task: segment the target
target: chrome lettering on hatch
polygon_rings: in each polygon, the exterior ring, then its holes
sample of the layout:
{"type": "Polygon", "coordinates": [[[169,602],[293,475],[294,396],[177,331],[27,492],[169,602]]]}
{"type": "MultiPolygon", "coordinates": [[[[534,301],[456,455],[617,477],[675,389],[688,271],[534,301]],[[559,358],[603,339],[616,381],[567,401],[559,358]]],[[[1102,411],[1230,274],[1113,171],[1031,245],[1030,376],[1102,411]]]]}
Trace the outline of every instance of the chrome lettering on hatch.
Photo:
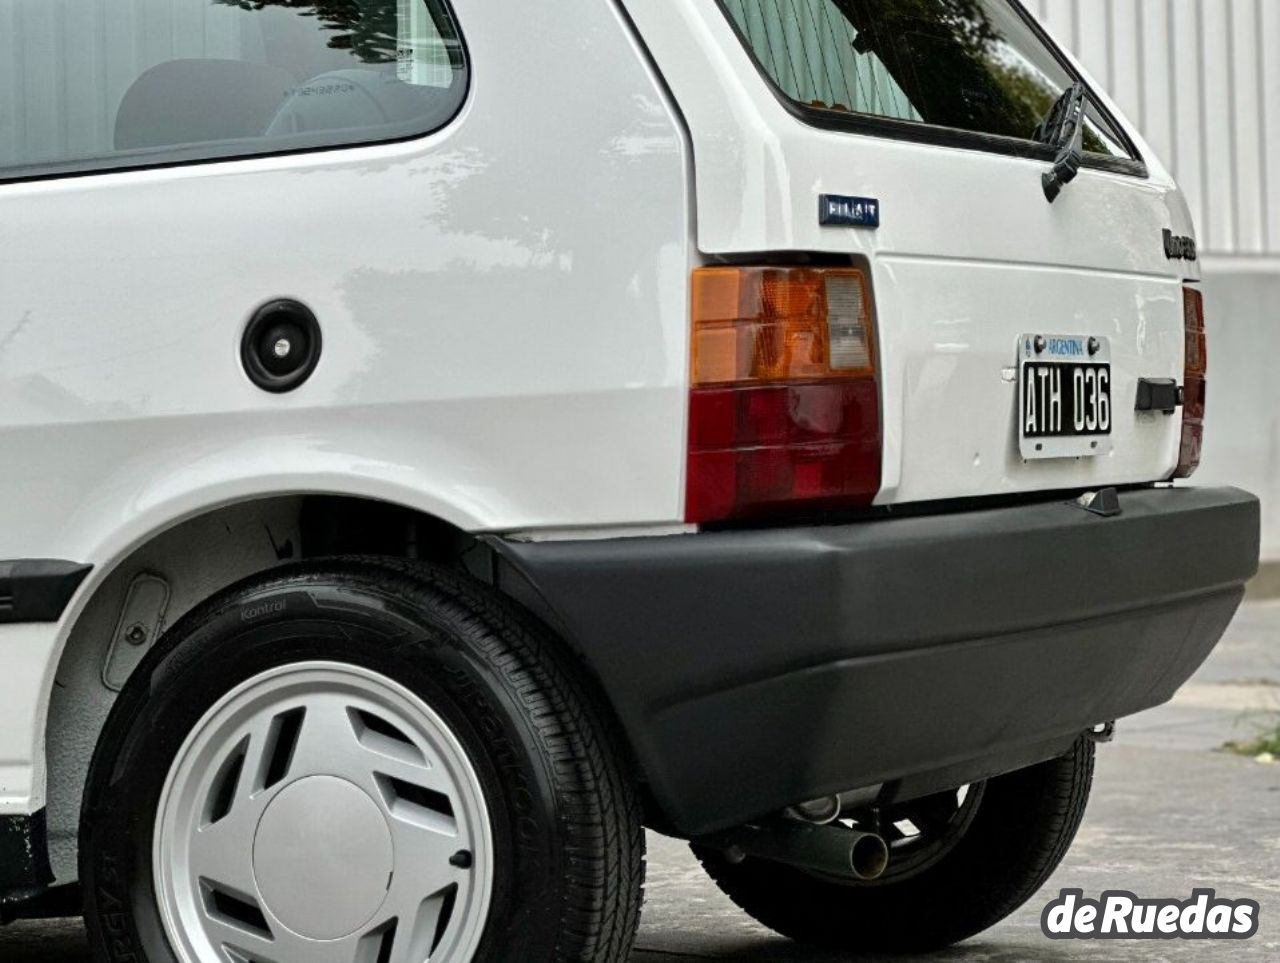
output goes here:
{"type": "Polygon", "coordinates": [[[1198,251],[1195,239],[1191,237],[1175,235],[1170,229],[1163,229],[1163,241],[1166,257],[1171,260],[1185,260],[1194,262],[1198,260],[1198,251]]]}
{"type": "Polygon", "coordinates": [[[880,227],[880,203],[877,199],[871,198],[824,194],[819,197],[819,220],[821,226],[841,226],[870,228],[874,229],[880,227]]]}

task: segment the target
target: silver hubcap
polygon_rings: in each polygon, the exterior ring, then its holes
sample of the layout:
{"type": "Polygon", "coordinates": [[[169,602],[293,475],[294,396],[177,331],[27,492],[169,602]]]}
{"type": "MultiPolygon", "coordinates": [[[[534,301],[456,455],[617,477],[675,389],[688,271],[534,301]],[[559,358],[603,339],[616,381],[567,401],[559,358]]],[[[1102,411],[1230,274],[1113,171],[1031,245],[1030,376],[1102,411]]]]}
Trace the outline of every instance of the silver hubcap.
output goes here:
{"type": "Polygon", "coordinates": [[[473,956],[487,919],[493,879],[492,836],[481,786],[457,738],[431,708],[401,685],[366,669],[334,663],[307,663],[276,669],[246,682],[215,705],[195,727],[176,757],[159,801],[154,851],[157,898],[169,941],[183,963],[461,963],[473,956]]]}

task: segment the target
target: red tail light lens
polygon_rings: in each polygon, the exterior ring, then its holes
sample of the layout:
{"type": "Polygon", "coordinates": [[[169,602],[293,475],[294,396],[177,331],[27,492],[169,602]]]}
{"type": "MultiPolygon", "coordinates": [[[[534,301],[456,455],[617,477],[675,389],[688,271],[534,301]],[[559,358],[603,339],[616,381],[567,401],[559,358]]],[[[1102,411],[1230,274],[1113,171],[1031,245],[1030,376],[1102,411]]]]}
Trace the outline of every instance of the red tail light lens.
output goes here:
{"type": "Polygon", "coordinates": [[[1184,295],[1185,365],[1184,369],[1183,422],[1179,461],[1174,478],[1189,478],[1200,465],[1206,400],[1207,346],[1204,318],[1203,296],[1200,291],[1186,286],[1184,295]]]}
{"type": "Polygon", "coordinates": [[[879,490],[881,467],[881,424],[868,284],[863,273],[854,269],[702,268],[693,274],[693,347],[686,518],[694,524],[801,510],[869,505],[879,490]]]}

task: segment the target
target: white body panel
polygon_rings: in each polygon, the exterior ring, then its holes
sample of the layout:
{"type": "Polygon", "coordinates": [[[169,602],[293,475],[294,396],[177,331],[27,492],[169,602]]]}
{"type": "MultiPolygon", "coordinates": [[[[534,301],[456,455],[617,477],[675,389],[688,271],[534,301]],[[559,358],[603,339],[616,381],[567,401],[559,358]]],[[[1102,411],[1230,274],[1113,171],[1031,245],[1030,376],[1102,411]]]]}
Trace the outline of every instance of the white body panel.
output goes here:
{"type": "Polygon", "coordinates": [[[0,625],[0,815],[35,812],[44,805],[45,776],[44,757],[44,720],[60,638],[58,626],[37,624],[0,625]]]}
{"type": "Polygon", "coordinates": [[[1138,376],[1181,379],[1183,346],[1181,326],[1182,294],[1179,281],[1082,270],[1035,269],[1021,292],[1007,292],[994,313],[992,292],[1006,290],[1010,272],[1028,273],[1026,266],[951,260],[944,264],[905,257],[887,257],[878,261],[881,337],[896,345],[883,385],[887,426],[896,426],[895,445],[886,444],[885,483],[881,500],[911,501],[1145,482],[1169,476],[1177,464],[1181,419],[1133,411],[1138,376]],[[1111,452],[1095,457],[1059,460],[1022,460],[1017,433],[1018,384],[1007,375],[1016,363],[1019,336],[1029,331],[1106,336],[1112,340],[1114,420],[1111,452]],[[887,320],[925,317],[937,318],[929,325],[887,320]],[[896,467],[896,486],[888,486],[896,467]]]}
{"type": "Polygon", "coordinates": [[[530,25],[517,30],[484,4],[457,3],[467,34],[475,82],[462,116],[436,136],[395,146],[0,186],[0,444],[6,467],[0,486],[0,557],[67,557],[102,562],[116,549],[195,508],[253,491],[357,490],[411,503],[470,530],[669,521],[681,515],[688,266],[685,149],[673,115],[609,6],[582,21],[596,41],[541,69],[539,85],[525,84],[515,51],[561,36],[530,25]],[[325,330],[325,354],[313,379],[294,395],[273,398],[249,384],[237,360],[241,331],[256,306],[282,295],[310,304],[325,330]],[[572,177],[565,177],[564,157],[576,158],[572,177]]]}
{"type": "Polygon", "coordinates": [[[0,671],[0,813],[40,808],[43,719],[59,651],[87,599],[120,559],[154,534],[213,506],[272,493],[329,492],[366,496],[417,508],[471,531],[666,523],[682,518],[689,253],[687,149],[674,113],[615,9],[606,3],[574,5],[572,56],[538,57],[538,84],[528,82],[528,51],[561,47],[569,29],[552,2],[517,18],[494,4],[456,0],[474,77],[462,114],[437,135],[401,144],[181,168],[0,185],[0,558],[71,558],[96,566],[57,630],[50,626],[4,627],[0,671]],[[313,308],[325,332],[324,355],[312,379],[292,395],[272,396],[251,385],[239,363],[240,334],[256,307],[276,297],[294,297],[313,308]]]}
{"type": "Polygon", "coordinates": [[[688,121],[697,162],[698,246],[708,255],[788,251],[826,252],[866,258],[871,265],[879,326],[884,432],[881,504],[1141,482],[1167,478],[1176,467],[1180,418],[1152,419],[1131,411],[1137,378],[1181,378],[1183,359],[1182,280],[1196,266],[1165,258],[1161,230],[1194,234],[1182,195],[1135,131],[1128,131],[1149,165],[1149,179],[1085,169],[1054,206],[1046,203],[1039,182],[1045,161],[819,129],[792,116],[764,80],[715,0],[685,0],[671,6],[629,1],[628,6],[688,121]],[[1004,369],[1015,363],[1018,336],[1028,330],[1111,337],[1117,355],[1114,452],[1105,458],[1024,463],[1013,426],[1017,384],[1003,380],[1004,369]],[[876,198],[882,206],[878,231],[821,227],[816,214],[821,193],[876,198]]]}

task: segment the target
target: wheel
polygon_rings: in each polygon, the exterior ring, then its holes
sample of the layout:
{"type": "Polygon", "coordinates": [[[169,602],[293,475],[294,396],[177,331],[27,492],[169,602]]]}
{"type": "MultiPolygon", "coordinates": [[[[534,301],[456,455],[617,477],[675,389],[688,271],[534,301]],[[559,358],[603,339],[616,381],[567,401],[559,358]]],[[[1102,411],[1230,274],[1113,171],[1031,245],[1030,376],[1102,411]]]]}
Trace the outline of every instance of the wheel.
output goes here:
{"type": "Polygon", "coordinates": [[[88,774],[81,851],[87,922],[95,959],[107,963],[528,963],[626,960],[638,920],[645,865],[639,801],[608,718],[546,630],[480,584],[445,570],[407,564],[341,560],[294,568],[235,587],[181,620],[121,692],[88,774]]]}
{"type": "Polygon", "coordinates": [[[857,813],[859,828],[877,827],[889,844],[890,860],[884,875],[870,882],[835,879],[751,857],[736,863],[717,850],[694,849],[712,880],[742,909],[765,926],[796,941],[840,952],[921,952],[940,948],[978,934],[1011,914],[1043,885],[1068,850],[1082,819],[1092,780],[1095,744],[1083,737],[1068,754],[1058,759],[951,792],[894,807],[857,813]]]}

